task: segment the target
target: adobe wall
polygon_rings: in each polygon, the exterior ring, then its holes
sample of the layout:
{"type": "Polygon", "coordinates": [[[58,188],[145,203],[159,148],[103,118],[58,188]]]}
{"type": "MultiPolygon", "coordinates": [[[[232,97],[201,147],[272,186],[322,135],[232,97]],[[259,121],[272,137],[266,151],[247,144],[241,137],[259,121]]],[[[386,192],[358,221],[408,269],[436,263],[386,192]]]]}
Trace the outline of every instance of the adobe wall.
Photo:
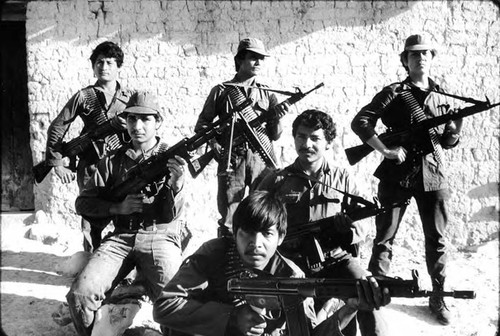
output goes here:
{"type": "MultiPolygon", "coordinates": [[[[297,86],[305,91],[322,82],[325,86],[296,104],[284,119],[285,131],[275,147],[285,165],[295,158],[291,133],[291,124],[296,115],[309,107],[328,111],[337,122],[338,132],[334,156],[339,165],[348,166],[343,149],[360,143],[349,127],[352,116],[385,85],[403,79],[406,74],[398,59],[405,38],[410,34],[425,32],[431,35],[440,47],[432,75],[451,93],[481,99],[486,95],[494,102],[500,101],[500,38],[499,7],[491,1],[179,1],[117,1],[29,1],[26,21],[27,37],[31,146],[35,165],[43,159],[48,126],[69,98],[79,89],[94,82],[89,57],[92,49],[105,39],[117,42],[125,52],[125,61],[120,75],[122,84],[134,89],[146,89],[158,95],[167,117],[161,130],[162,136],[171,144],[193,135],[193,127],[210,88],[222,80],[230,79],[234,73],[233,56],[240,38],[251,36],[262,39],[273,56],[266,61],[264,81],[274,88],[290,90],[297,86]]],[[[466,119],[460,146],[447,152],[452,193],[449,216],[449,244],[457,249],[487,239],[498,231],[499,107],[466,119]]],[[[188,181],[185,220],[193,235],[189,250],[215,235],[217,225],[215,164],[211,164],[197,179],[188,181]]],[[[35,187],[35,206],[46,213],[50,220],[57,225],[79,227],[79,220],[74,211],[74,202],[77,192],[77,184],[63,185],[50,175],[45,181],[35,187]]],[[[399,233],[397,243],[422,248],[422,235],[416,207],[412,204],[399,233]]],[[[381,157],[373,154],[357,165],[350,168],[370,194],[375,194],[377,181],[371,175],[381,157]]],[[[76,124],[68,135],[75,136],[79,130],[76,124]]],[[[452,101],[459,107],[464,105],[458,101],[452,101]]]]}

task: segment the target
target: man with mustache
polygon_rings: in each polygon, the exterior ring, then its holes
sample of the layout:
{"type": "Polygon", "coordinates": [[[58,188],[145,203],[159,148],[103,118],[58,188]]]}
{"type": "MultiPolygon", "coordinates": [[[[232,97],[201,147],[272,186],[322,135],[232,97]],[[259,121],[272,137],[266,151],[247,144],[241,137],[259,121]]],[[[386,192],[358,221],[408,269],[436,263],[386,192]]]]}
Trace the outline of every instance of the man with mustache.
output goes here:
{"type": "MultiPolygon", "coordinates": [[[[238,277],[242,272],[248,272],[263,276],[292,277],[304,277],[303,272],[291,261],[281,255],[277,250],[286,235],[287,223],[286,207],[281,199],[274,194],[266,191],[253,191],[238,205],[233,218],[233,237],[226,236],[214,239],[205,243],[192,255],[185,260],[177,273],[165,288],[154,304],[153,318],[163,326],[171,329],[170,335],[177,335],[178,331],[184,335],[227,336],[254,335],[286,335],[285,314],[274,320],[266,319],[254,310],[246,303],[230,295],[227,290],[227,283],[230,278],[238,277]]],[[[328,304],[335,305],[334,314],[327,318],[325,311],[320,311],[316,314],[311,300],[305,300],[303,304],[307,318],[314,329],[311,335],[342,335],[340,330],[355,314],[358,309],[373,310],[390,302],[388,289],[381,289],[374,278],[360,280],[358,298],[349,299],[344,306],[335,299],[329,300],[328,304]]]]}
{"type": "MultiPolygon", "coordinates": [[[[271,142],[278,140],[282,131],[280,119],[288,110],[289,104],[285,102],[278,104],[276,96],[258,88],[267,88],[257,77],[262,71],[265,64],[265,58],[270,56],[261,40],[254,38],[245,38],[240,41],[234,58],[236,73],[232,79],[212,88],[205,102],[195,126],[195,132],[210,126],[217,119],[225,117],[236,107],[235,101],[231,97],[230,90],[235,90],[244,98],[252,99],[250,111],[249,122],[263,114],[265,123],[264,132],[271,142]],[[241,85],[236,88],[230,84],[241,85]]],[[[228,153],[230,134],[229,127],[219,138],[211,140],[209,144],[213,151],[218,162],[218,181],[217,204],[220,215],[218,235],[230,234],[232,215],[238,204],[245,195],[246,188],[252,186],[266,168],[266,164],[257,153],[252,150],[246,140],[233,144],[230,158],[228,153]]],[[[235,137],[241,135],[236,132],[235,137]]]]}
{"type": "Polygon", "coordinates": [[[181,224],[179,220],[183,209],[184,201],[183,185],[186,161],[177,155],[167,160],[165,177],[146,186],[140,193],[127,195],[123,200],[113,200],[110,190],[128,178],[127,172],[145,160],[166,151],[170,147],[155,134],[161,125],[162,119],[156,97],[146,92],[136,92],[131,97],[124,112],[131,142],[103,158],[98,164],[95,172],[89,180],[76,201],[76,209],[79,214],[95,219],[112,218],[115,228],[112,234],[108,235],[96,251],[92,254],[88,263],[74,281],[67,296],[70,312],[78,335],[87,336],[91,334],[96,313],[109,297],[117,284],[135,267],[139,278],[150,299],[154,301],[163,288],[176,272],[181,262],[181,224]]]}
{"type": "MultiPolygon", "coordinates": [[[[287,207],[288,215],[288,227],[293,228],[309,222],[332,217],[331,230],[320,233],[321,239],[317,242],[322,245],[319,254],[328,256],[323,264],[319,265],[312,261],[311,250],[315,251],[315,241],[287,241],[280,246],[280,253],[291,259],[305,271],[308,277],[358,279],[365,277],[366,273],[352,254],[356,254],[357,243],[364,240],[367,229],[359,222],[353,222],[347,215],[343,214],[340,202],[344,196],[339,190],[354,195],[360,194],[356,185],[346,170],[335,166],[325,156],[332,147],[336,132],[336,127],[331,117],[323,111],[311,109],[303,112],[293,121],[292,130],[296,151],[298,155],[294,163],[283,169],[268,174],[256,188],[260,190],[270,190],[281,195],[287,207]]],[[[386,335],[386,326],[381,311],[359,311],[357,318],[362,335],[386,335]]],[[[357,335],[356,318],[342,331],[346,335],[357,335]]]]}
{"type": "MultiPolygon", "coordinates": [[[[360,110],[353,120],[351,126],[353,131],[365,142],[382,155],[384,159],[373,175],[380,180],[378,186],[378,196],[382,205],[391,204],[414,197],[417,203],[425,238],[425,249],[427,268],[432,281],[433,290],[443,291],[446,274],[446,249],[444,236],[447,223],[447,214],[446,201],[449,197],[449,189],[445,174],[444,157],[443,148],[448,149],[457,146],[462,125],[462,120],[451,121],[430,130],[428,136],[413,136],[412,141],[418,149],[428,144],[432,146],[429,155],[414,155],[410,148],[396,146],[388,148],[378,137],[375,128],[378,120],[393,131],[409,129],[413,123],[450,112],[445,96],[431,91],[444,91],[441,87],[429,77],[436,51],[427,36],[417,34],[409,36],[406,40],[403,51],[400,55],[400,60],[409,75],[404,81],[389,85],[376,95],[371,102],[360,110]]],[[[385,275],[389,273],[394,239],[407,207],[403,205],[376,217],[377,232],[368,269],[375,275],[385,275]]],[[[430,310],[441,324],[446,325],[450,323],[450,312],[442,297],[431,297],[429,301],[430,310]]]]}
{"type": "MultiPolygon", "coordinates": [[[[110,151],[119,147],[124,144],[126,140],[123,136],[125,132],[125,120],[117,116],[124,108],[130,96],[131,92],[121,87],[118,81],[118,75],[124,59],[124,54],[120,47],[113,42],[107,41],[98,45],[92,52],[90,59],[94,75],[97,79],[95,84],[82,89],[72,96],[59,114],[51,123],[48,130],[46,150],[46,164],[53,167],[54,174],[64,183],[70,183],[75,179],[75,175],[72,170],[63,165],[63,157],[61,153],[61,144],[72,123],[80,116],[83,122],[82,134],[95,130],[99,125],[108,120],[112,120],[112,124],[120,135],[111,135],[97,141],[78,156],[78,163],[70,162],[71,167],[76,165],[76,177],[80,191],[95,170],[96,163],[110,151]]],[[[91,223],[82,217],[82,229],[84,236],[83,246],[85,251],[91,252],[97,248],[101,241],[101,235],[104,224],[91,223]]]]}

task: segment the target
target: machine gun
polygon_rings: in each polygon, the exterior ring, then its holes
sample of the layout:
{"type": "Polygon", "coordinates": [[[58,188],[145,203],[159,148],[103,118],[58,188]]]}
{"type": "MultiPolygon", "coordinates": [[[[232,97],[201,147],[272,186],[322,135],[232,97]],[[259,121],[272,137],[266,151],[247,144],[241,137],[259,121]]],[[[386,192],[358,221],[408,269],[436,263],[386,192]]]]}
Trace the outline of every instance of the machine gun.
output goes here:
{"type": "Polygon", "coordinates": [[[202,170],[206,167],[213,157],[204,155],[195,158],[191,155],[196,149],[205,144],[219,133],[223,128],[227,127],[227,122],[230,117],[222,118],[210,126],[200,131],[190,138],[185,138],[167,149],[139,163],[128,171],[126,179],[122,182],[110,189],[108,193],[110,200],[121,201],[129,194],[137,193],[150,184],[165,177],[168,179],[169,175],[169,171],[166,165],[169,159],[177,155],[182,157],[187,161],[188,169],[192,177],[196,178],[202,170]]]}
{"type": "MultiPolygon", "coordinates": [[[[82,153],[88,148],[97,140],[102,139],[113,134],[117,134],[126,131],[118,129],[112,125],[112,121],[111,119],[99,125],[91,131],[84,133],[68,142],[63,142],[61,149],[62,156],[70,158],[70,165],[68,168],[74,171],[76,170],[76,157],[82,153]]],[[[33,167],[34,176],[36,183],[41,183],[51,170],[53,167],[47,165],[45,159],[33,167]]],[[[96,161],[89,163],[94,163],[99,159],[96,154],[96,161]]]]}
{"type": "MultiPolygon", "coordinates": [[[[419,122],[406,129],[386,132],[378,136],[381,141],[388,147],[399,146],[405,147],[413,156],[422,156],[432,152],[432,146],[418,146],[412,149],[415,139],[425,139],[429,138],[429,129],[448,122],[476,114],[490,109],[500,105],[500,103],[492,104],[486,96],[486,101],[479,101],[468,98],[462,98],[449,94],[445,94],[446,95],[474,103],[474,105],[463,108],[459,110],[455,113],[451,113],[428,119],[419,122]]],[[[369,144],[364,144],[348,148],[345,151],[349,163],[353,165],[357,163],[374,150],[369,144]]],[[[442,94],[441,92],[435,92],[442,94]]]]}
{"type": "Polygon", "coordinates": [[[324,250],[340,247],[354,256],[358,255],[358,248],[357,244],[351,244],[352,238],[351,230],[341,229],[337,228],[335,224],[336,218],[340,215],[347,215],[353,222],[373,216],[385,213],[393,208],[402,206],[409,203],[410,199],[381,208],[376,201],[370,202],[359,196],[348,193],[335,188],[332,188],[344,194],[342,205],[342,212],[333,216],[327,217],[317,220],[292,226],[288,228],[284,241],[284,247],[288,242],[295,246],[299,245],[306,266],[309,271],[316,272],[327,266],[336,258],[324,250]]]}
{"type": "MultiPolygon", "coordinates": [[[[214,150],[207,151],[206,155],[220,160],[227,159],[227,170],[230,171],[230,162],[232,149],[248,141],[253,149],[263,158],[264,162],[270,161],[272,167],[273,166],[274,156],[271,150],[270,140],[268,139],[262,126],[268,119],[282,118],[275,110],[268,111],[259,109],[262,113],[256,117],[250,120],[245,115],[250,107],[248,105],[239,109],[233,116],[230,127],[231,132],[229,138],[224,144],[223,153],[213,153],[214,150]],[[234,133],[237,116],[240,116],[242,121],[240,124],[240,128],[239,132],[234,133]],[[253,137],[259,139],[254,141],[253,137]],[[272,158],[265,158],[269,156],[272,158]]],[[[322,82],[306,92],[303,92],[297,87],[295,92],[284,91],[260,87],[242,85],[234,83],[225,83],[224,85],[236,87],[249,87],[255,89],[273,92],[289,96],[284,102],[292,105],[303,99],[303,98],[324,85],[322,82]]]]}
{"type": "MultiPolygon", "coordinates": [[[[238,278],[230,279],[227,284],[228,292],[236,298],[243,300],[266,318],[276,319],[282,311],[285,314],[289,336],[306,336],[310,334],[301,304],[305,298],[335,298],[344,299],[357,298],[356,279],[334,279],[318,278],[314,279],[286,278],[275,278],[255,277],[245,272],[238,278]]],[[[452,297],[458,299],[474,299],[476,295],[474,291],[469,290],[439,291],[431,291],[420,288],[418,271],[412,269],[412,280],[404,280],[398,277],[375,276],[380,287],[388,289],[391,297],[414,298],[435,296],[442,297],[452,297]]]]}

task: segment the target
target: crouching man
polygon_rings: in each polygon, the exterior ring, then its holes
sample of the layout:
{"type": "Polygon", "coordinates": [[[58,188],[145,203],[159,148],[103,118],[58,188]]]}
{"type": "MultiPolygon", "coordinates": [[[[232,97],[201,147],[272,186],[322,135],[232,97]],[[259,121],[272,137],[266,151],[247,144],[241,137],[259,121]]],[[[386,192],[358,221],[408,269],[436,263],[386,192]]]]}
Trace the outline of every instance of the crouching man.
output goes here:
{"type": "Polygon", "coordinates": [[[91,218],[113,217],[115,229],[91,256],[88,263],[73,283],[67,297],[71,315],[77,332],[81,336],[90,336],[100,332],[92,333],[101,307],[109,298],[117,284],[135,267],[149,298],[154,301],[163,288],[176,272],[181,264],[180,225],[178,221],[183,205],[183,190],[185,160],[177,156],[169,159],[165,169],[165,177],[148,185],[139,193],[131,193],[121,201],[114,201],[110,191],[126,179],[129,170],[154,155],[159,155],[167,149],[168,145],[162,142],[156,133],[162,122],[160,110],[155,97],[145,92],[138,92],[133,94],[124,112],[131,142],[103,159],[98,163],[96,171],[76,200],[76,209],[79,214],[91,218]]]}
{"type": "MultiPolygon", "coordinates": [[[[301,278],[305,274],[291,261],[280,254],[277,249],[286,235],[287,212],[284,202],[274,194],[267,191],[254,191],[240,203],[233,216],[233,237],[223,237],[211,240],[202,245],[195,253],[184,261],[177,273],[163,290],[154,305],[153,313],[155,321],[171,330],[191,335],[219,336],[224,335],[286,335],[285,315],[275,320],[266,320],[247,304],[231,296],[227,289],[227,283],[230,278],[238,277],[244,271],[270,276],[301,278]]],[[[354,317],[358,309],[371,310],[390,303],[390,297],[387,289],[381,290],[374,278],[360,280],[359,298],[349,299],[345,305],[340,304],[334,314],[326,318],[327,314],[314,312],[314,304],[311,299],[303,302],[305,312],[313,335],[342,335],[341,329],[354,317]]]]}

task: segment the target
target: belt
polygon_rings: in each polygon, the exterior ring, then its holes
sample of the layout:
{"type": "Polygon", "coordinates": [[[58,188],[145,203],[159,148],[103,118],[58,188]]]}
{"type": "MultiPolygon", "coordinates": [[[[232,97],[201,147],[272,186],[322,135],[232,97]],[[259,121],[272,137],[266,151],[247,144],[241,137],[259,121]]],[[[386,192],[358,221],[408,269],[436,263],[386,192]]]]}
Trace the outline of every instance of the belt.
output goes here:
{"type": "Polygon", "coordinates": [[[121,225],[116,227],[116,231],[119,232],[133,233],[141,230],[144,231],[162,231],[169,230],[177,233],[177,220],[169,223],[165,223],[157,224],[154,222],[150,223],[130,221],[128,226],[121,225]]]}

